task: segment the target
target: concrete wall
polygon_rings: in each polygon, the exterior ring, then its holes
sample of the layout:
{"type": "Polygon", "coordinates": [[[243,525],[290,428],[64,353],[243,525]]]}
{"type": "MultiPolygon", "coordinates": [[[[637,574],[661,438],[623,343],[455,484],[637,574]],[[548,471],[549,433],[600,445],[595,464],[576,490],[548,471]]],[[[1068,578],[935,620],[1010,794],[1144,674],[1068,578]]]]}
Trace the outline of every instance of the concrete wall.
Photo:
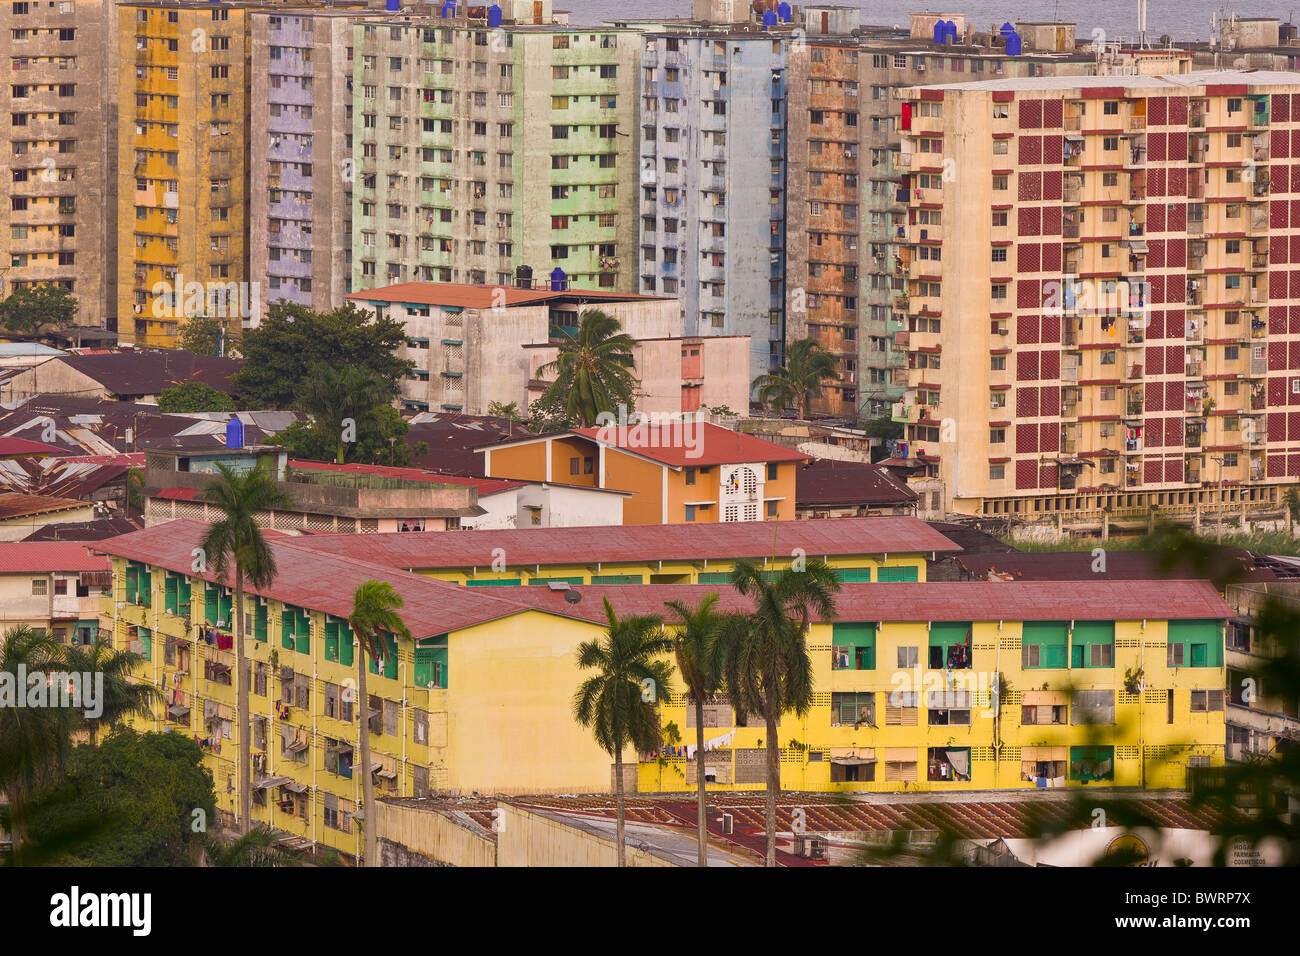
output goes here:
{"type": "MultiPolygon", "coordinates": [[[[525,808],[503,803],[498,806],[501,813],[501,830],[498,835],[498,866],[552,867],[557,866],[617,866],[617,848],[613,841],[525,808]]],[[[626,846],[626,860],[628,867],[667,866],[673,865],[632,846],[626,846]]]]}
{"type": "Polygon", "coordinates": [[[84,507],[75,508],[44,514],[17,517],[0,521],[0,541],[20,541],[37,529],[52,524],[89,521],[96,517],[93,504],[85,503],[84,507]]]}
{"type": "Polygon", "coordinates": [[[461,526],[478,530],[543,527],[619,525],[623,523],[624,496],[605,492],[563,487],[530,485],[525,487],[481,497],[477,503],[488,512],[479,518],[462,519],[461,526]],[[531,508],[541,508],[540,524],[533,524],[531,508]]]}
{"type": "Polygon", "coordinates": [[[100,399],[113,398],[100,383],[67,365],[60,359],[50,359],[18,373],[0,384],[0,397],[5,401],[17,401],[39,394],[71,395],[81,398],[100,399]]]}
{"type": "Polygon", "coordinates": [[[376,800],[374,816],[385,866],[496,866],[497,849],[492,839],[452,820],[442,813],[376,800]]]}

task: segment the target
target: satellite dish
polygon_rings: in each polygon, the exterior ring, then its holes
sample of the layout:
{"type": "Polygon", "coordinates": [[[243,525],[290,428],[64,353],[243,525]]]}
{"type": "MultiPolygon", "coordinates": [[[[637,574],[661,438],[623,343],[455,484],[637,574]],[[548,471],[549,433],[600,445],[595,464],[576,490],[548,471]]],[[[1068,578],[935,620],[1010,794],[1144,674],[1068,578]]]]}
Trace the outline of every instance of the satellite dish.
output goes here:
{"type": "Polygon", "coordinates": [[[581,601],[581,595],[576,589],[570,589],[565,592],[565,601],[571,604],[575,604],[581,601]]]}

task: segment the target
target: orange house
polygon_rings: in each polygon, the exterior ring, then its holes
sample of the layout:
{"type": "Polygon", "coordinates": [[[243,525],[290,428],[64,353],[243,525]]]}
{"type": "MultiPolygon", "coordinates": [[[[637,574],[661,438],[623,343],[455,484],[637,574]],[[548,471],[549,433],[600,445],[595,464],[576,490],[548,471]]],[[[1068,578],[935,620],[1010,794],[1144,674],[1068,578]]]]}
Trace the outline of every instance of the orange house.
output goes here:
{"type": "Polygon", "coordinates": [[[581,429],[484,446],[486,477],[558,482],[634,493],[624,503],[624,524],[655,524],[727,521],[785,520],[794,519],[796,470],[809,456],[773,443],[707,423],[689,421],[652,425],[611,425],[581,429]]]}

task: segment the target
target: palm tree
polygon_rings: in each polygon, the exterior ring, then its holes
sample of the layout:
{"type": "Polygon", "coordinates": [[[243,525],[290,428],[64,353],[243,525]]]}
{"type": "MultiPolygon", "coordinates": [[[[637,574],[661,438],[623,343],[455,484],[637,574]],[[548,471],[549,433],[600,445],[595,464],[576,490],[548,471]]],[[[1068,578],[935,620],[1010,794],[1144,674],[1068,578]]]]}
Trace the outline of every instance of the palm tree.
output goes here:
{"type": "Polygon", "coordinates": [[[1295,523],[1300,517],[1300,490],[1293,486],[1286,491],[1284,498],[1284,503],[1286,508],[1288,520],[1288,532],[1293,535],[1295,523]]]}
{"type": "Polygon", "coordinates": [[[388,582],[369,580],[359,585],[354,594],[354,604],[349,623],[362,649],[357,655],[358,712],[361,724],[358,732],[363,794],[363,853],[365,866],[378,866],[377,837],[374,815],[373,781],[370,760],[367,677],[367,657],[374,659],[377,665],[382,666],[386,651],[379,634],[386,632],[410,640],[411,634],[398,612],[404,605],[404,600],[388,582]]]}
{"type": "MultiPolygon", "coordinates": [[[[69,744],[76,718],[73,708],[55,706],[19,707],[12,702],[0,707],[0,788],[6,793],[14,862],[20,862],[27,839],[26,814],[27,797],[37,791],[69,744]]],[[[10,629],[0,642],[0,670],[19,694],[28,694],[26,678],[19,682],[19,667],[27,674],[49,674],[64,670],[62,648],[48,632],[21,625],[10,629]]]]}
{"type": "Polygon", "coordinates": [[[239,725],[239,824],[242,832],[247,832],[251,824],[251,736],[249,702],[250,674],[245,648],[245,613],[243,597],[245,579],[256,589],[267,589],[276,574],[275,557],[257,522],[258,514],[291,503],[262,464],[242,475],[224,464],[217,463],[218,473],[205,487],[202,497],[216,506],[221,516],[210,524],[200,546],[202,554],[218,585],[225,580],[229,571],[233,569],[235,597],[234,608],[237,702],[239,725]]]}
{"type": "Polygon", "coordinates": [[[721,614],[715,608],[720,596],[710,592],[693,608],[680,601],[669,601],[666,605],[676,616],[672,640],[678,670],[693,702],[696,726],[698,854],[698,866],[707,866],[706,779],[704,759],[704,699],[717,694],[723,685],[724,670],[722,652],[725,645],[725,632],[743,619],[736,615],[721,614]]]}
{"type": "Polygon", "coordinates": [[[350,418],[354,425],[375,408],[391,401],[393,391],[376,372],[350,366],[338,369],[323,362],[313,365],[307,378],[302,385],[298,403],[301,410],[311,415],[317,427],[336,436],[333,441],[336,451],[335,463],[344,464],[347,444],[343,423],[350,418]]]}
{"type": "Polygon", "coordinates": [[[584,679],[573,698],[575,719],[584,727],[591,729],[599,747],[613,758],[616,805],[617,865],[626,866],[624,838],[625,806],[622,754],[624,747],[631,744],[638,753],[657,749],[660,739],[660,723],[654,702],[670,693],[671,665],[662,658],[673,650],[673,642],[664,635],[660,616],[632,615],[620,619],[607,598],[603,602],[608,624],[604,637],[583,642],[577,647],[578,666],[582,671],[595,670],[595,674],[584,679]]]}
{"type": "Polygon", "coordinates": [[[794,341],[789,345],[784,365],[754,379],[751,387],[756,388],[759,402],[777,412],[793,407],[802,418],[807,418],[811,399],[819,392],[823,381],[836,375],[837,369],[835,357],[810,338],[794,341]]]}
{"type": "Polygon", "coordinates": [[[747,559],[736,562],[731,578],[738,593],[754,600],[755,609],[747,615],[745,626],[726,631],[724,676],[736,708],[763,715],[766,728],[767,767],[766,808],[767,821],[765,865],[775,866],[776,799],[780,789],[778,722],[783,714],[791,712],[803,717],[811,705],[813,690],[812,666],[805,635],[812,620],[828,621],[834,618],[836,607],[833,594],[841,585],[833,570],[821,561],[808,560],[805,570],[764,571],[757,563],[747,559]]]}
{"type": "Polygon", "coordinates": [[[69,672],[87,674],[101,674],[103,678],[99,717],[83,717],[89,733],[90,745],[96,745],[100,727],[110,727],[127,718],[134,716],[146,717],[152,715],[152,704],[161,698],[160,692],[152,684],[131,680],[131,674],[143,660],[142,655],[127,651],[116,651],[106,641],[98,640],[90,645],[73,645],[64,650],[65,667],[69,672]]]}
{"type": "Polygon", "coordinates": [[[208,867],[292,867],[300,865],[298,857],[278,843],[268,829],[259,825],[229,841],[223,841],[209,834],[202,835],[201,844],[201,858],[208,867]]]}
{"type": "Polygon", "coordinates": [[[623,331],[617,319],[596,308],[582,312],[577,336],[561,328],[557,359],[537,369],[540,376],[555,372],[556,378],[539,399],[538,403],[563,402],[569,420],[584,426],[595,426],[601,412],[614,413],[620,404],[631,410],[637,383],[632,352],[636,341],[623,331]]]}

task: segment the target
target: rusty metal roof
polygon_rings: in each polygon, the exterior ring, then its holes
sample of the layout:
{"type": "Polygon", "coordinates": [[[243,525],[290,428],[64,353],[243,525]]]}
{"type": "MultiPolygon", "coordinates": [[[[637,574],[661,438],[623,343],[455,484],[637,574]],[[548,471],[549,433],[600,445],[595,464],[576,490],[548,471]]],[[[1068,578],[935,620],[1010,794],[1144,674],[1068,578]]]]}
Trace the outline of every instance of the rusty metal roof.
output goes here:
{"type": "Polygon", "coordinates": [[[787,560],[797,547],[810,557],[959,550],[951,541],[913,517],[877,517],[695,524],[602,526],[444,532],[316,535],[305,545],[317,551],[352,555],[382,565],[407,569],[487,567],[502,548],[509,566],[666,561],[726,560],[741,557],[761,558],[774,555],[787,560]]]}
{"type": "MultiPolygon", "coordinates": [[[[1069,582],[985,582],[859,583],[843,585],[836,598],[838,620],[903,622],[964,621],[1158,620],[1227,619],[1233,613],[1209,581],[1184,580],[1096,581],[1077,580],[1069,582]]],[[[664,602],[676,599],[693,606],[708,593],[719,593],[719,610],[747,611],[753,608],[752,600],[742,597],[729,585],[579,585],[571,589],[583,597],[578,603],[568,603],[565,592],[534,586],[494,587],[493,593],[507,600],[598,623],[605,621],[602,599],[607,598],[621,614],[664,614],[664,602]]]]}
{"type": "Polygon", "coordinates": [[[86,544],[75,542],[25,542],[6,542],[0,549],[0,573],[37,573],[106,570],[110,567],[108,560],[104,555],[91,555],[86,544]]]}
{"type": "MultiPolygon", "coordinates": [[[[417,640],[524,611],[526,607],[484,592],[340,555],[314,553],[299,545],[308,540],[269,535],[267,540],[276,561],[277,573],[271,585],[263,590],[245,586],[249,592],[344,618],[351,614],[355,590],[364,580],[389,581],[406,602],[400,614],[417,640]]],[[[218,578],[210,571],[197,575],[193,570],[193,549],[199,545],[208,527],[204,522],[182,519],[95,543],[95,551],[127,558],[216,582],[218,578]]],[[[232,575],[222,583],[233,584],[232,575]]]]}

